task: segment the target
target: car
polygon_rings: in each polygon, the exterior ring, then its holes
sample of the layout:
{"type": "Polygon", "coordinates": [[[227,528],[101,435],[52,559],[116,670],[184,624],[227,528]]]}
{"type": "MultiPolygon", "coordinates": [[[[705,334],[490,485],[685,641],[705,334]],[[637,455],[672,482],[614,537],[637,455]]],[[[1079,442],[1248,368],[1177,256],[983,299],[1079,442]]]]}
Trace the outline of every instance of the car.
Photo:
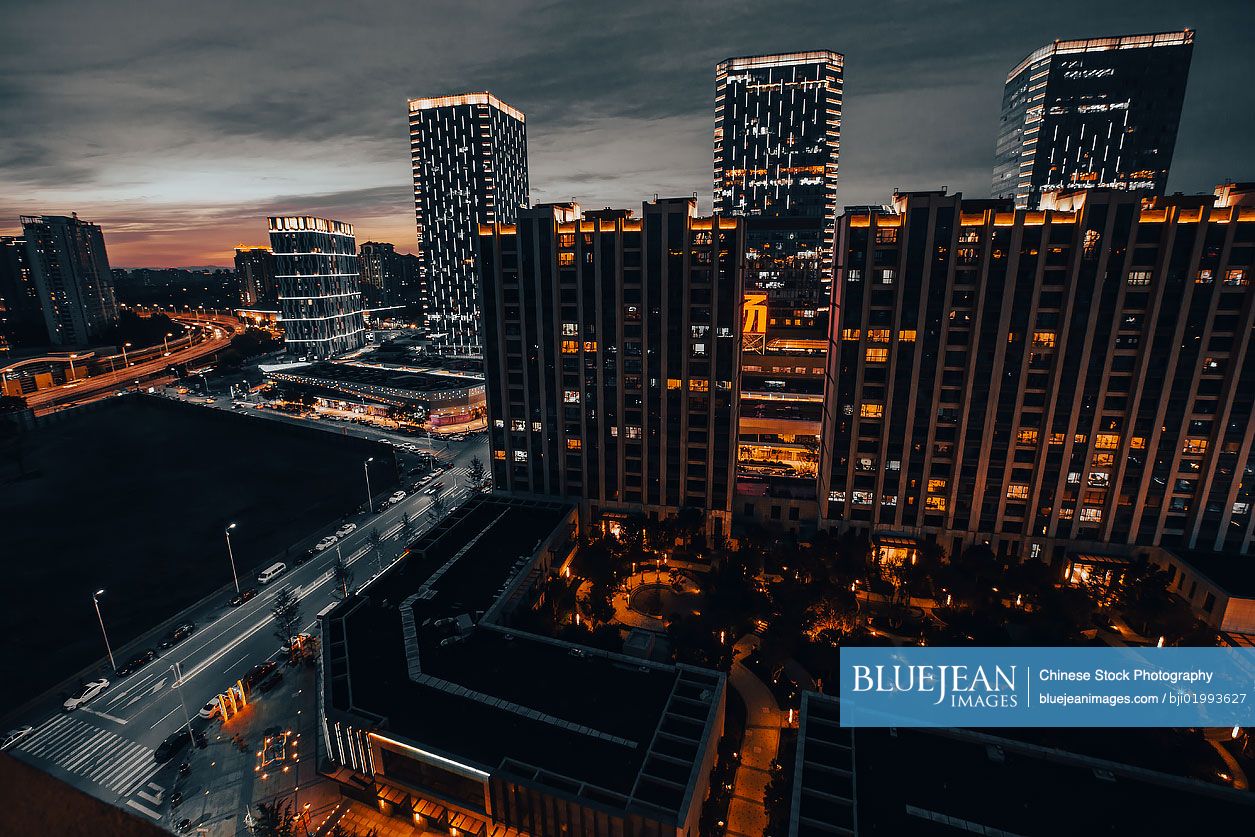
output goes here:
{"type": "Polygon", "coordinates": [[[5,750],[17,743],[22,738],[33,731],[33,727],[29,726],[22,726],[8,731],[0,742],[0,750],[5,750]]]}
{"type": "Polygon", "coordinates": [[[314,547],[316,552],[320,552],[330,548],[338,542],[339,538],[334,535],[328,535],[317,542],[314,547]]]}
{"type": "Polygon", "coordinates": [[[406,492],[401,490],[398,490],[391,495],[388,501],[394,504],[402,501],[408,496],[406,492]]]}
{"type": "Polygon", "coordinates": [[[201,708],[198,712],[199,717],[206,719],[212,718],[220,712],[221,696],[215,696],[201,708]]]}
{"type": "Polygon", "coordinates": [[[356,523],[349,522],[344,524],[336,530],[335,535],[338,538],[343,538],[354,532],[358,528],[356,523]]]}
{"type": "Polygon", "coordinates": [[[72,711],[85,705],[109,687],[111,681],[101,678],[85,684],[79,694],[67,699],[63,704],[63,708],[67,711],[72,711]]]}
{"type": "Polygon", "coordinates": [[[248,588],[241,591],[229,601],[230,606],[235,607],[239,606],[256,596],[257,592],[257,588],[248,588]]]}
{"type": "Polygon", "coordinates": [[[196,628],[195,623],[185,623],[172,630],[160,643],[159,647],[164,650],[180,643],[192,635],[196,628]]]}
{"type": "Polygon", "coordinates": [[[260,683],[257,688],[263,693],[268,693],[279,686],[283,681],[283,675],[281,671],[276,671],[269,677],[260,683]]]}
{"type": "Polygon", "coordinates": [[[423,493],[429,496],[436,496],[443,488],[443,483],[437,482],[425,489],[423,493]]]}
{"type": "Polygon", "coordinates": [[[306,551],[298,553],[292,559],[294,566],[300,566],[312,559],[317,552],[312,548],[306,551]]]}
{"type": "Polygon", "coordinates": [[[117,676],[122,677],[128,676],[156,659],[158,655],[154,650],[148,649],[133,658],[116,670],[117,676]]]}
{"type": "Polygon", "coordinates": [[[164,739],[154,752],[154,760],[161,765],[170,761],[180,752],[191,743],[191,738],[195,738],[198,747],[203,747],[207,745],[207,738],[203,731],[193,730],[189,738],[188,727],[185,726],[164,739]]]}
{"type": "Polygon", "coordinates": [[[269,660],[255,666],[244,676],[243,681],[246,686],[255,686],[260,683],[276,670],[278,666],[277,661],[269,660]]]}

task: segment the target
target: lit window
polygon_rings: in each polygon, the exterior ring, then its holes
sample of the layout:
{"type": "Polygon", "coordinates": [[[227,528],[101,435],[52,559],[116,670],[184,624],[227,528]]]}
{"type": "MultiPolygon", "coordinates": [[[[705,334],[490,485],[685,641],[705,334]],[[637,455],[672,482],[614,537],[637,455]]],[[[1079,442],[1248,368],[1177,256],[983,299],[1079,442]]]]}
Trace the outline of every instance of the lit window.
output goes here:
{"type": "Polygon", "coordinates": [[[1202,269],[1197,272],[1195,283],[1198,284],[1211,284],[1213,280],[1213,271],[1210,269],[1202,269]]]}
{"type": "Polygon", "coordinates": [[[1056,341],[1056,336],[1054,332],[1048,331],[1033,331],[1033,346],[1036,348],[1054,348],[1056,341]]]}
{"type": "Polygon", "coordinates": [[[577,451],[582,448],[582,440],[578,438],[568,438],[566,441],[566,447],[568,450],[577,451]]]}
{"type": "Polygon", "coordinates": [[[573,248],[575,245],[575,235],[572,233],[564,233],[559,235],[559,246],[563,248],[573,248]]]}
{"type": "Polygon", "coordinates": [[[505,425],[504,424],[504,420],[500,419],[494,419],[494,427],[499,429],[503,429],[505,425]]]}
{"type": "Polygon", "coordinates": [[[526,450],[514,450],[514,462],[526,462],[528,458],[528,454],[526,450]]]}
{"type": "Polygon", "coordinates": [[[1007,499],[1026,500],[1029,495],[1029,486],[1025,484],[1020,484],[1017,483],[1008,485],[1007,494],[1007,499]]]}
{"type": "Polygon", "coordinates": [[[575,262],[575,254],[572,252],[558,252],[558,262],[559,266],[573,266],[575,262]]]}
{"type": "Polygon", "coordinates": [[[1244,286],[1248,285],[1248,281],[1245,269],[1231,269],[1226,271],[1224,283],[1227,286],[1244,286]]]}
{"type": "Polygon", "coordinates": [[[506,457],[504,450],[493,450],[493,458],[496,460],[504,460],[506,457]]]}
{"type": "Polygon", "coordinates": [[[866,403],[861,405],[860,412],[861,417],[877,419],[882,417],[883,413],[883,405],[878,403],[866,403]]]}
{"type": "Polygon", "coordinates": [[[1017,433],[1017,443],[1023,445],[1036,445],[1039,437],[1039,430],[1031,428],[1020,428],[1017,433]]]}
{"type": "Polygon", "coordinates": [[[1095,448],[1105,450],[1114,450],[1119,446],[1120,438],[1118,434],[1110,433],[1098,433],[1095,437],[1095,448]]]}
{"type": "Polygon", "coordinates": [[[677,378],[669,378],[667,381],[667,390],[679,390],[681,387],[681,380],[677,378]]]}
{"type": "Polygon", "coordinates": [[[1065,438],[1065,434],[1061,433],[1052,433],[1050,437],[1049,444],[1054,445],[1063,445],[1065,438]]]}
{"type": "Polygon", "coordinates": [[[860,330],[848,328],[842,331],[841,335],[843,340],[858,340],[860,337],[860,330]]]}
{"type": "Polygon", "coordinates": [[[625,426],[625,437],[629,439],[641,439],[641,426],[625,426]]]}
{"type": "Polygon", "coordinates": [[[886,469],[892,471],[899,471],[901,467],[901,463],[900,460],[889,460],[886,464],[886,469]]]}
{"type": "Polygon", "coordinates": [[[561,352],[564,354],[576,354],[579,350],[579,341],[573,340],[563,340],[561,343],[561,352]]]}
{"type": "Polygon", "coordinates": [[[889,342],[890,336],[890,329],[869,329],[867,333],[867,339],[872,342],[880,342],[885,343],[889,342]]]}
{"type": "Polygon", "coordinates": [[[1067,482],[1070,484],[1079,484],[1081,479],[1081,474],[1078,472],[1069,472],[1067,476],[1067,482]]]}
{"type": "Polygon", "coordinates": [[[579,391],[573,390],[565,390],[563,398],[564,403],[573,404],[578,404],[580,401],[580,395],[579,391]]]}
{"type": "Polygon", "coordinates": [[[1130,271],[1127,278],[1127,284],[1131,286],[1146,286],[1150,284],[1152,275],[1150,271],[1140,270],[1135,271],[1130,271]]]}
{"type": "Polygon", "coordinates": [[[1250,509],[1250,504],[1247,502],[1234,502],[1232,508],[1232,513],[1235,515],[1245,515],[1249,513],[1250,509]]]}
{"type": "Polygon", "coordinates": [[[1060,508],[1058,511],[1058,516],[1060,520],[1072,520],[1074,515],[1074,510],[1071,508],[1060,508]]]}
{"type": "Polygon", "coordinates": [[[882,506],[889,507],[897,507],[897,495],[884,495],[882,498],[882,506]]]}
{"type": "Polygon", "coordinates": [[[885,268],[878,271],[878,279],[881,284],[889,285],[893,284],[896,273],[894,269],[885,268]]]}
{"type": "Polygon", "coordinates": [[[875,243],[878,245],[884,245],[895,244],[898,239],[898,228],[894,227],[878,227],[875,231],[875,243]]]}
{"type": "Polygon", "coordinates": [[[1096,467],[1114,467],[1115,463],[1115,456],[1111,453],[1097,453],[1092,457],[1091,464],[1096,467]]]}
{"type": "Polygon", "coordinates": [[[1087,484],[1092,487],[1100,488],[1104,488],[1109,485],[1110,477],[1108,473],[1104,472],[1090,472],[1087,479],[1087,484]]]}
{"type": "Polygon", "coordinates": [[[562,330],[561,332],[563,336],[578,336],[579,332],[577,323],[569,322],[564,322],[562,325],[562,330]]]}
{"type": "Polygon", "coordinates": [[[1138,436],[1133,436],[1130,441],[1130,449],[1144,450],[1146,446],[1146,441],[1144,437],[1138,436]]]}
{"type": "Polygon", "coordinates": [[[944,512],[946,509],[946,498],[939,496],[927,496],[925,499],[925,511],[940,511],[944,512]]]}
{"type": "Polygon", "coordinates": [[[1081,507],[1079,519],[1082,522],[1091,522],[1096,523],[1102,521],[1102,508],[1090,507],[1081,507]]]}
{"type": "Polygon", "coordinates": [[[829,495],[829,502],[844,503],[846,500],[846,492],[842,491],[831,491],[829,495]]]}
{"type": "Polygon", "coordinates": [[[690,390],[694,392],[709,392],[709,383],[707,379],[703,378],[692,378],[690,381],[690,390]]]}
{"type": "Polygon", "coordinates": [[[597,341],[585,341],[583,345],[584,351],[590,353],[595,353],[597,350],[597,341]]]}
{"type": "Polygon", "coordinates": [[[1186,438],[1182,452],[1186,454],[1191,454],[1200,455],[1206,453],[1208,443],[1206,439],[1200,439],[1186,438]]]}
{"type": "Polygon", "coordinates": [[[928,493],[944,493],[948,482],[944,479],[938,478],[928,479],[927,486],[928,493]]]}
{"type": "Polygon", "coordinates": [[[870,491],[864,491],[856,490],[852,492],[852,502],[856,505],[872,505],[874,501],[874,494],[870,491]]]}
{"type": "Polygon", "coordinates": [[[541,432],[542,428],[542,423],[538,421],[533,421],[531,424],[531,428],[533,432],[541,432]]]}
{"type": "Polygon", "coordinates": [[[883,363],[887,362],[888,356],[888,349],[884,348],[867,348],[865,355],[865,360],[869,363],[883,363]]]}
{"type": "Polygon", "coordinates": [[[526,421],[521,419],[515,419],[511,421],[511,430],[515,432],[526,432],[526,421]]]}
{"type": "Polygon", "coordinates": [[[900,341],[913,342],[917,339],[917,331],[913,329],[900,330],[898,337],[900,341]]]}
{"type": "Polygon", "coordinates": [[[851,269],[847,271],[847,281],[852,283],[862,282],[862,269],[851,269]]]}

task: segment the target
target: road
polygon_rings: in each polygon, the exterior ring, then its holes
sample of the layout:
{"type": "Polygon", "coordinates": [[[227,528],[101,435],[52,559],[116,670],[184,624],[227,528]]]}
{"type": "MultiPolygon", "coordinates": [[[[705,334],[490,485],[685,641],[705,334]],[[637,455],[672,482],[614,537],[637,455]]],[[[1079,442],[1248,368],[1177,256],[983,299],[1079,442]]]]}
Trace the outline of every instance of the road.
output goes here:
{"type": "Polygon", "coordinates": [[[40,414],[109,396],[116,390],[165,375],[168,367],[174,363],[194,364],[225,348],[235,334],[243,329],[242,324],[228,316],[208,316],[198,319],[191,316],[178,315],[171,318],[199,332],[203,339],[181,349],[174,350],[167,356],[157,351],[152,358],[132,362],[129,366],[57,387],[37,391],[25,396],[29,407],[40,414]]]}
{"type": "MultiPolygon", "coordinates": [[[[204,601],[186,611],[183,619],[199,626],[192,636],[128,678],[111,678],[112,686],[81,710],[61,712],[62,694],[49,692],[9,724],[34,726],[34,730],[6,751],[100,799],[156,821],[162,818],[161,789],[172,787],[171,776],[179,760],[164,766],[156,764],[153,753],[161,741],[184,725],[184,706],[194,719],[199,708],[261,662],[281,657],[270,608],[281,587],[291,586],[300,596],[303,631],[316,626],[315,615],[336,599],[331,569],[337,549],[332,547],[262,588],[253,578],[241,578],[241,586],[260,587],[261,593],[241,606],[230,608],[224,597],[204,601]],[[173,665],[177,662],[184,676],[177,684],[173,665]]],[[[388,565],[413,541],[402,539],[402,516],[406,514],[415,522],[415,538],[435,523],[428,512],[434,499],[418,491],[380,513],[353,518],[359,528],[337,544],[359,587],[388,565]],[[381,540],[377,556],[368,543],[372,528],[378,530],[381,540]]],[[[431,482],[443,484],[441,494],[451,510],[469,497],[465,470],[474,456],[484,459],[486,436],[476,436],[464,443],[453,443],[440,456],[455,466],[431,482]]],[[[294,543],[291,554],[299,554],[340,524],[338,520],[294,543]]],[[[149,642],[114,650],[120,663],[154,642],[149,642]]],[[[401,453],[402,464],[411,466],[418,458],[401,453]]]]}

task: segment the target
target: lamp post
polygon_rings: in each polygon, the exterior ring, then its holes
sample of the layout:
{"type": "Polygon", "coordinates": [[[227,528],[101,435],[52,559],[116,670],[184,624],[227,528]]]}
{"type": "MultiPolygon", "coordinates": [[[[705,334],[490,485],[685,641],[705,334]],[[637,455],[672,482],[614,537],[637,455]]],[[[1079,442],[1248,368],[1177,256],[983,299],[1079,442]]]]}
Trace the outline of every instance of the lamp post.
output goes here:
{"type": "Polygon", "coordinates": [[[108,638],[99,604],[99,597],[105,593],[105,589],[100,589],[93,594],[92,599],[99,621],[111,667],[116,673],[117,668],[108,638]]]}
{"type": "Polygon", "coordinates": [[[76,353],[70,353],[69,358],[70,374],[71,380],[75,380],[76,376],[73,362],[77,355],[76,353]]]}
{"type": "Polygon", "coordinates": [[[127,342],[122,345],[122,353],[124,361],[124,367],[129,367],[129,360],[127,356],[126,349],[134,344],[127,342]]]}
{"type": "Polygon", "coordinates": [[[370,485],[369,474],[369,464],[373,461],[373,457],[365,459],[364,466],[364,470],[368,500],[368,505],[369,513],[373,515],[373,499],[370,485]]]}
{"type": "Polygon", "coordinates": [[[229,558],[231,565],[235,587],[237,594],[241,592],[237,573],[233,555],[233,551],[231,541],[231,531],[238,525],[234,522],[227,526],[224,531],[228,552],[229,558]]]}
{"type": "Polygon", "coordinates": [[[164,351],[167,356],[169,353],[168,338],[173,337],[172,333],[166,333],[163,337],[163,341],[164,351]]]}

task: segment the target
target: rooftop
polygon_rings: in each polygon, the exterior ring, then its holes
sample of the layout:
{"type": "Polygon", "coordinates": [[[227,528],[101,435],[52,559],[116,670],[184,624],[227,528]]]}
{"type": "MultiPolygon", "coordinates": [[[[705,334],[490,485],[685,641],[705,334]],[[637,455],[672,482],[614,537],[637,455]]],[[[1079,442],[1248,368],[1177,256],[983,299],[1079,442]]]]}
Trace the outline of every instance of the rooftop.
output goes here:
{"type": "Polygon", "coordinates": [[[530,602],[531,583],[546,571],[537,561],[552,535],[566,545],[572,510],[564,504],[482,496],[459,508],[415,544],[395,567],[329,614],[325,627],[328,707],[366,719],[378,732],[485,773],[507,773],[624,808],[637,804],[675,813],[687,805],[704,740],[718,705],[723,675],[689,667],[658,664],[511,629],[503,615],[515,602],[530,602]],[[465,638],[446,641],[468,628],[465,638]]]}
{"type": "Polygon", "coordinates": [[[405,393],[426,393],[448,390],[460,389],[482,383],[478,378],[470,378],[347,363],[316,362],[307,364],[297,365],[277,371],[277,375],[289,379],[299,379],[311,383],[342,384],[399,391],[405,393]]]}

